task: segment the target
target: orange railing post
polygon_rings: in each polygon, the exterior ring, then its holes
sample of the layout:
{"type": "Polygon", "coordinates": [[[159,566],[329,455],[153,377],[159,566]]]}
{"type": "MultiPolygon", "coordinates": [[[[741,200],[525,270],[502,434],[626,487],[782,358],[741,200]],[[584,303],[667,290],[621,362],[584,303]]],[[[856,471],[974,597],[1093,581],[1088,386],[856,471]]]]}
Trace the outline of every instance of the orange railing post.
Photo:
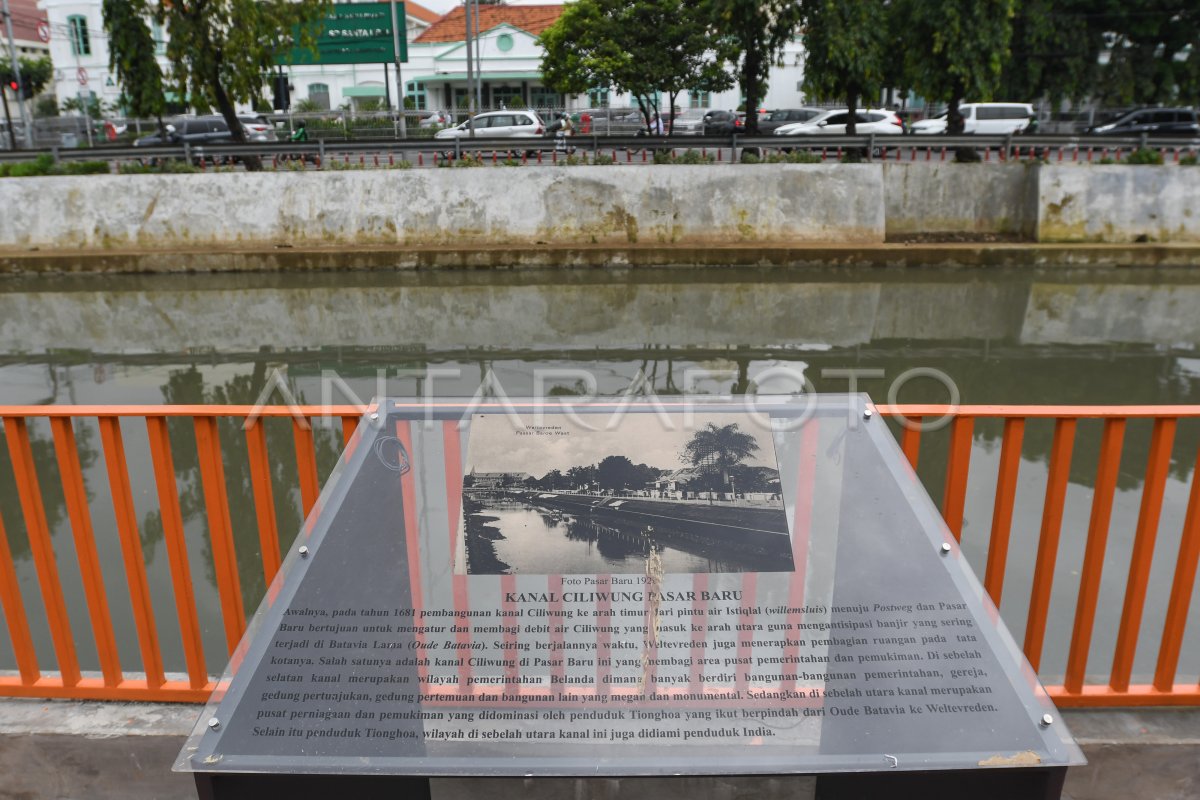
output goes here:
{"type": "Polygon", "coordinates": [[[942,508],[942,514],[955,539],[961,541],[967,483],[972,441],[973,419],[966,415],[956,416],[952,424],[950,448],[947,464],[947,470],[942,508]]]}
{"type": "Polygon", "coordinates": [[[20,504],[24,516],[31,551],[47,615],[47,621],[63,685],[72,686],[79,682],[81,675],[69,619],[42,499],[25,418],[18,416],[4,416],[4,427],[20,504]]]}
{"type": "Polygon", "coordinates": [[[1015,417],[1005,421],[988,555],[984,583],[985,587],[997,608],[1000,606],[1007,558],[1025,422],[1023,418],[1015,417]]]}
{"type": "Polygon", "coordinates": [[[1193,467],[1191,487],[1176,564],[1176,568],[1164,623],[1163,631],[1153,685],[1157,691],[1168,692],[1173,690],[1175,677],[1187,620],[1187,615],[1200,557],[1200,448],[1193,467]]]}
{"type": "Polygon", "coordinates": [[[217,422],[215,416],[196,416],[193,422],[209,529],[217,588],[220,600],[228,654],[233,653],[245,627],[245,618],[224,474],[217,422]]]}
{"type": "Polygon", "coordinates": [[[1163,498],[1176,426],[1175,418],[1165,417],[1155,420],[1131,559],[1125,597],[1110,679],[1110,688],[1119,692],[1128,690],[1130,682],[1163,498]]]}
{"type": "Polygon", "coordinates": [[[1056,563],[1076,425],[1074,418],[1061,418],[1056,423],[1051,452],[1047,486],[1026,629],[1024,652],[1034,670],[1039,668],[1048,614],[1055,567],[1056,563]]]}
{"type": "Polygon", "coordinates": [[[248,421],[245,429],[252,486],[264,574],[267,585],[271,583],[281,564],[277,525],[271,479],[271,473],[263,421],[256,419],[248,421]]]}

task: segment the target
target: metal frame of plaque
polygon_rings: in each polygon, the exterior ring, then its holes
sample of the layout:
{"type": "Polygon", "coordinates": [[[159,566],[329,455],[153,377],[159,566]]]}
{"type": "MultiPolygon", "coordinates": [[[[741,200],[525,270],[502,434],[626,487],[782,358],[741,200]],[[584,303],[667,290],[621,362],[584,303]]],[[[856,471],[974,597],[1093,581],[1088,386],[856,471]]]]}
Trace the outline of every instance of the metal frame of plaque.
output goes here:
{"type": "Polygon", "coordinates": [[[1066,768],[1085,760],[893,438],[864,394],[711,400],[635,398],[582,402],[376,400],[358,426],[174,766],[195,773],[201,797],[249,797],[280,788],[306,797],[344,788],[363,796],[405,789],[427,794],[430,776],[616,776],[817,774],[819,797],[892,796],[1058,797],[1066,768]]]}

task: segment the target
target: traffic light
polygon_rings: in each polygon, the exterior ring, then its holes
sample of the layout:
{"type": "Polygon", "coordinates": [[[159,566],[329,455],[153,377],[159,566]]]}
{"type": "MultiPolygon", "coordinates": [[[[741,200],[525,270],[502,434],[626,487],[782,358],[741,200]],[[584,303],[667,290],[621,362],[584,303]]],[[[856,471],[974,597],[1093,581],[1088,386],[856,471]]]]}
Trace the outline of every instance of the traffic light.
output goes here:
{"type": "Polygon", "coordinates": [[[24,100],[31,100],[34,96],[35,92],[34,92],[32,83],[28,76],[22,75],[21,86],[21,95],[24,100]]]}
{"type": "Polygon", "coordinates": [[[15,94],[20,88],[20,86],[16,80],[10,80],[8,83],[7,88],[15,94]]]}
{"type": "Polygon", "coordinates": [[[290,107],[290,89],[288,76],[285,74],[274,74],[272,78],[273,104],[273,109],[280,111],[287,111],[290,107]]]}

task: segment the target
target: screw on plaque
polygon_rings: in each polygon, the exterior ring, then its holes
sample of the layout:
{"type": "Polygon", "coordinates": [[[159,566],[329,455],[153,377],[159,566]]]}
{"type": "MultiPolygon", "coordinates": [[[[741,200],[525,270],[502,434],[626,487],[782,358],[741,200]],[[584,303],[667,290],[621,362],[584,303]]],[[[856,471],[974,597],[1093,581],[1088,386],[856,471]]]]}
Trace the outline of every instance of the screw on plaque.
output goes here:
{"type": "Polygon", "coordinates": [[[298,549],[298,553],[302,558],[306,558],[309,553],[309,548],[305,545],[301,545],[298,549]]]}
{"type": "Polygon", "coordinates": [[[1047,713],[1041,717],[1040,722],[1041,727],[1048,727],[1053,724],[1054,718],[1051,714],[1047,713]]]}
{"type": "Polygon", "coordinates": [[[375,420],[379,419],[379,414],[377,413],[371,413],[370,415],[370,419],[375,420]]]}
{"type": "Polygon", "coordinates": [[[209,729],[216,731],[220,726],[220,722],[218,718],[214,717],[209,720],[207,724],[209,729]]]}
{"type": "Polygon", "coordinates": [[[869,407],[864,409],[863,415],[864,419],[868,420],[872,418],[874,411],[869,407]]]}
{"type": "Polygon", "coordinates": [[[940,548],[942,555],[948,555],[952,550],[952,546],[948,543],[943,543],[940,548]]]}

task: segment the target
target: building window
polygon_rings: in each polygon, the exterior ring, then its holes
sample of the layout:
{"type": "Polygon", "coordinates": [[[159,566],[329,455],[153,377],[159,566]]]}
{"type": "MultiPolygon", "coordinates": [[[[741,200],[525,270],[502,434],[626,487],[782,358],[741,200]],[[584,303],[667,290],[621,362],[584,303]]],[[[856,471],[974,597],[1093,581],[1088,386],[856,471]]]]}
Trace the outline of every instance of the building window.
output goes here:
{"type": "Polygon", "coordinates": [[[405,107],[419,110],[426,110],[428,106],[426,85],[422,82],[408,81],[405,89],[406,97],[405,107]]]}
{"type": "Polygon", "coordinates": [[[703,91],[689,91],[689,106],[694,108],[709,107],[711,104],[711,92],[703,91]]]}
{"type": "Polygon", "coordinates": [[[595,108],[604,108],[609,106],[609,91],[606,87],[602,89],[593,89],[589,90],[588,95],[589,106],[595,108]]]}
{"type": "Polygon", "coordinates": [[[495,109],[507,109],[524,108],[525,105],[519,87],[500,86],[492,88],[492,104],[495,109]]]}
{"type": "Polygon", "coordinates": [[[150,20],[152,39],[154,42],[156,55],[164,55],[166,52],[166,43],[162,26],[157,20],[150,20]]]}
{"type": "Polygon", "coordinates": [[[537,110],[547,111],[562,110],[563,104],[560,95],[552,90],[547,88],[538,86],[539,87],[530,87],[530,105],[537,110]]]}
{"type": "Polygon", "coordinates": [[[73,56],[86,56],[91,54],[90,41],[86,17],[79,15],[71,15],[67,20],[73,56]]]}
{"type": "Polygon", "coordinates": [[[514,42],[512,35],[505,33],[497,36],[497,46],[500,51],[507,52],[513,48],[514,42]]]}
{"type": "Polygon", "coordinates": [[[308,85],[308,99],[316,106],[318,110],[330,110],[330,98],[329,85],[322,83],[312,83],[308,85]]]}

